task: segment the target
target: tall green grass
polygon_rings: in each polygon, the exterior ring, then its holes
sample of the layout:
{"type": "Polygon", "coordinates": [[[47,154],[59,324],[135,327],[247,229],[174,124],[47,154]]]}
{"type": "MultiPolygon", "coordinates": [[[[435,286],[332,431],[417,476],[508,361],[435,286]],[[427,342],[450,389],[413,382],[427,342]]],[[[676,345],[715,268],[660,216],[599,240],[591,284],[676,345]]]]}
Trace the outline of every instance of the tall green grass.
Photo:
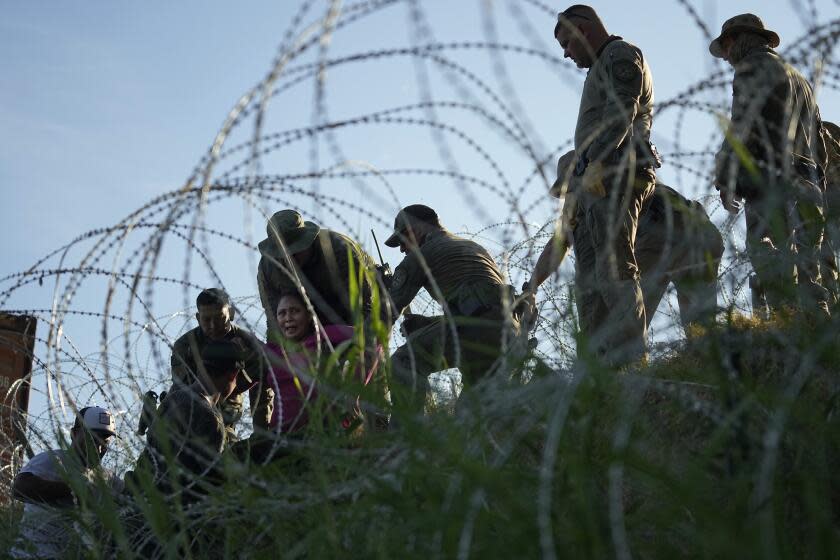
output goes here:
{"type": "MultiPolygon", "coordinates": [[[[185,508],[145,487],[143,498],[93,501],[78,483],[80,503],[77,513],[84,555],[91,558],[138,556],[144,543],[156,543],[162,557],[223,558],[828,558],[840,556],[837,381],[840,363],[835,322],[805,322],[793,315],[762,322],[732,314],[714,327],[696,330],[664,359],[618,372],[601,369],[585,358],[568,371],[554,371],[532,355],[521,356],[512,370],[499,372],[463,395],[453,410],[441,406],[420,417],[393,409],[400,428],[383,434],[369,429],[360,435],[322,427],[321,417],[330,415],[330,395],[312,411],[314,420],[303,441],[293,441],[281,458],[265,466],[226,459],[227,482],[202,502],[185,508]]],[[[354,376],[336,370],[318,373],[332,379],[337,394],[361,394],[378,408],[387,409],[380,386],[388,381],[387,362],[375,387],[361,388],[354,376]]],[[[8,547],[15,533],[15,507],[4,511],[3,547],[8,547]]],[[[366,330],[358,319],[360,337],[373,336],[385,345],[387,328],[378,322],[366,330]]],[[[367,344],[360,338],[351,355],[360,360],[367,344]]]]}

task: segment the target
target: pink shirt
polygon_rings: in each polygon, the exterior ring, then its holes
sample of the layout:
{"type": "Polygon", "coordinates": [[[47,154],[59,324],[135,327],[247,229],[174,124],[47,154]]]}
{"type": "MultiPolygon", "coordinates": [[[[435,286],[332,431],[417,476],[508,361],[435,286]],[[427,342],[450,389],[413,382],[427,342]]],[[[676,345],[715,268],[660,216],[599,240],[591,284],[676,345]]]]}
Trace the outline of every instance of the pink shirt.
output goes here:
{"type": "MultiPolygon", "coordinates": [[[[314,372],[313,365],[316,359],[319,341],[326,348],[321,355],[323,360],[328,354],[327,340],[333,348],[353,338],[354,328],[346,325],[326,325],[322,327],[321,337],[317,337],[314,333],[300,342],[299,347],[284,352],[280,345],[273,342],[267,344],[272,367],[266,380],[276,393],[270,427],[284,433],[296,432],[302,430],[308,422],[308,414],[305,407],[305,403],[314,401],[318,398],[317,383],[312,377],[314,372]]],[[[365,385],[369,382],[378,364],[378,359],[363,373],[365,385]]]]}

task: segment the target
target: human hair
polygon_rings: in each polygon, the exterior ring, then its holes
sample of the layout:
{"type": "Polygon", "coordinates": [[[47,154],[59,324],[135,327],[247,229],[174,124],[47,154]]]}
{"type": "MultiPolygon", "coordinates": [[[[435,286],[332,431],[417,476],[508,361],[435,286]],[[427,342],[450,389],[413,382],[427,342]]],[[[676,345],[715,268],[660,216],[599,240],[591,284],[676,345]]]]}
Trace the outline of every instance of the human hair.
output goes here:
{"type": "Polygon", "coordinates": [[[563,25],[571,25],[576,20],[590,21],[604,28],[603,22],[591,6],[580,4],[574,4],[558,14],[558,20],[553,31],[555,38],[563,25]]]}
{"type": "Polygon", "coordinates": [[[748,31],[743,31],[733,35],[733,42],[729,51],[728,60],[733,65],[738,63],[756,49],[763,48],[769,48],[770,40],[764,35],[748,31]]]}
{"type": "Polygon", "coordinates": [[[278,306],[282,298],[290,297],[296,299],[306,310],[306,301],[302,293],[298,290],[287,290],[281,292],[277,301],[278,306]]]}
{"type": "Polygon", "coordinates": [[[212,305],[218,305],[222,306],[226,305],[230,305],[230,297],[223,289],[217,288],[211,288],[203,290],[197,297],[196,304],[197,306],[212,305]]]}

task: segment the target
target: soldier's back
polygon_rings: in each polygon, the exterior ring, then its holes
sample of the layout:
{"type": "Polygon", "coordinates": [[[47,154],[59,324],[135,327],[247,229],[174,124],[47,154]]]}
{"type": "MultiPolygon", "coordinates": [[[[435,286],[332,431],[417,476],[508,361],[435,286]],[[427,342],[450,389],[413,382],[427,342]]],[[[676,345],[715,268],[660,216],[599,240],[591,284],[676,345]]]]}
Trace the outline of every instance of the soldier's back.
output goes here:
{"type": "Polygon", "coordinates": [[[681,266],[685,264],[686,255],[690,255],[689,260],[703,262],[707,261],[707,256],[713,259],[719,259],[724,250],[723,239],[718,229],[712,222],[702,204],[694,200],[690,200],[674,189],[661,183],[657,183],[652,197],[641,213],[635,244],[634,252],[642,275],[656,268],[663,268],[669,271],[674,265],[681,266]]]}
{"type": "Polygon", "coordinates": [[[468,315],[473,306],[497,306],[500,302],[504,280],[502,274],[489,252],[482,246],[474,241],[457,236],[445,230],[430,233],[420,250],[431,279],[426,279],[425,288],[438,300],[447,302],[453,312],[468,315]]]}
{"type": "Polygon", "coordinates": [[[750,53],[736,65],[733,87],[734,95],[733,105],[740,105],[742,124],[750,130],[744,142],[753,157],[778,169],[789,169],[791,156],[798,156],[817,162],[818,145],[821,141],[818,124],[819,115],[812,87],[803,75],[771,49],[759,48],[750,53]]]}

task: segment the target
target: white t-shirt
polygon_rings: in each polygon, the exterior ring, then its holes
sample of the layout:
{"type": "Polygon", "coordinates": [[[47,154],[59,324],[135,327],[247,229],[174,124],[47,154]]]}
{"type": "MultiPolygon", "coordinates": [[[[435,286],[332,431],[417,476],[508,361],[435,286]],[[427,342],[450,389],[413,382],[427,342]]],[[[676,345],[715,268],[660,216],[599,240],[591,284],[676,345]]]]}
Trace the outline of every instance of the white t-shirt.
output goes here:
{"type": "MultiPolygon", "coordinates": [[[[21,520],[19,540],[9,553],[15,558],[50,558],[61,557],[66,551],[73,529],[73,521],[62,509],[26,502],[21,520]]],[[[36,455],[21,469],[20,473],[29,473],[42,479],[56,482],[66,480],[66,473],[75,471],[92,482],[98,477],[107,482],[114,493],[122,491],[122,481],[102,467],[80,470],[80,466],[73,450],[49,450],[36,455]]]]}

